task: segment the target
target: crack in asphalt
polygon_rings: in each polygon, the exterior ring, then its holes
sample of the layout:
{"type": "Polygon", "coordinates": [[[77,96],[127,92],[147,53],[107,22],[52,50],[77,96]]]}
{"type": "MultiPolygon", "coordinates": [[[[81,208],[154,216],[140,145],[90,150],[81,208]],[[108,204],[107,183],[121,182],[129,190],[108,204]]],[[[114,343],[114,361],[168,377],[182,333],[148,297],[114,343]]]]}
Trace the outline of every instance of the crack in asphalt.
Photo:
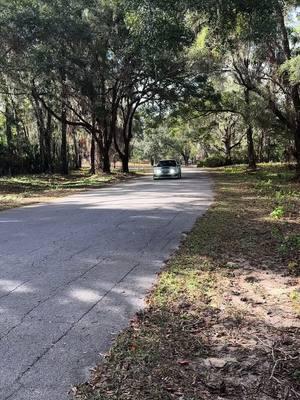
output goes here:
{"type": "MultiPolygon", "coordinates": [[[[29,279],[23,282],[18,285],[13,289],[1,296],[0,295],[0,300],[2,300],[4,298],[9,296],[17,290],[21,288],[23,286],[27,284],[31,281],[33,280],[31,279],[29,279]]],[[[1,337],[0,339],[1,341],[1,337]]]]}
{"type": "Polygon", "coordinates": [[[7,332],[4,335],[0,336],[0,341],[4,339],[15,329],[20,326],[31,313],[40,306],[55,296],[62,288],[66,288],[71,284],[82,278],[94,269],[100,265],[104,262],[108,260],[108,258],[103,258],[101,261],[96,264],[93,265],[85,271],[82,274],[78,275],[71,280],[59,286],[53,291],[51,292],[49,296],[40,301],[36,304],[22,316],[21,320],[7,332]]]}
{"type": "Polygon", "coordinates": [[[23,389],[23,385],[20,385],[20,386],[6,397],[2,400],[8,400],[10,399],[22,389],[23,389]]]}
{"type": "MultiPolygon", "coordinates": [[[[69,328],[60,336],[37,357],[35,359],[24,371],[20,373],[12,383],[12,385],[20,383],[22,387],[22,385],[20,382],[23,377],[45,356],[48,352],[64,338],[65,338],[72,329],[87,315],[110,294],[113,289],[114,289],[128,277],[134,270],[140,266],[140,262],[131,268],[123,275],[121,279],[111,286],[111,288],[104,293],[102,297],[87,310],[81,315],[81,317],[71,324],[69,328]]],[[[4,400],[8,400],[12,395],[7,396],[4,400]]],[[[19,387],[18,391],[21,389],[19,387]]]]}
{"type": "MultiPolygon", "coordinates": [[[[159,232],[163,229],[162,228],[161,226],[157,228],[151,236],[150,238],[147,242],[145,246],[141,249],[141,254],[145,254],[146,250],[147,250],[154,239],[158,237],[161,238],[165,237],[165,233],[160,235],[157,235],[157,232],[159,232]]],[[[175,220],[180,213],[181,212],[177,212],[174,216],[174,217],[169,220],[163,227],[167,227],[171,225],[175,220]]]]}
{"type": "MultiPolygon", "coordinates": [[[[43,273],[43,271],[39,271],[41,272],[37,272],[35,276],[21,283],[13,289],[1,296],[0,295],[0,300],[4,298],[9,296],[17,290],[21,288],[23,286],[35,280],[37,278],[35,277],[40,277],[43,273]]],[[[40,260],[32,261],[31,266],[32,268],[36,267],[37,263],[40,266],[47,261],[50,256],[54,253],[58,253],[59,251],[60,250],[64,248],[64,246],[60,246],[59,248],[55,249],[52,253],[48,254],[40,260]]],[[[93,242],[93,244],[80,250],[61,260],[61,263],[63,263],[71,261],[74,257],[79,255],[91,249],[95,244],[93,242]]],[[[60,285],[54,290],[56,290],[62,287],[64,285],[60,285]]],[[[66,286],[70,283],[68,282],[67,281],[66,286]]],[[[100,256],[95,258],[97,259],[101,257],[100,256]]],[[[0,339],[1,341],[1,336],[0,339]]]]}

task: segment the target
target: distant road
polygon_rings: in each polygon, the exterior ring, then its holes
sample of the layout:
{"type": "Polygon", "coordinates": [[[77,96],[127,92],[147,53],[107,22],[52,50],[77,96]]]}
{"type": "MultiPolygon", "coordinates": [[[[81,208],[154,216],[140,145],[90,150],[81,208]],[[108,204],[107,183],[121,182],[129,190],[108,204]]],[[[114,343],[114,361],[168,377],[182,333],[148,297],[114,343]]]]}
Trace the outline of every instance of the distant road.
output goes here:
{"type": "Polygon", "coordinates": [[[210,179],[202,172],[195,169],[183,170],[182,181],[173,180],[153,181],[150,177],[142,178],[97,190],[93,190],[78,194],[46,204],[12,210],[0,213],[0,400],[65,400],[70,387],[87,379],[90,368],[101,360],[101,354],[108,350],[116,333],[126,326],[133,313],[143,306],[143,300],[163,262],[179,244],[183,232],[190,230],[198,217],[204,213],[211,203],[213,197],[210,179]]]}

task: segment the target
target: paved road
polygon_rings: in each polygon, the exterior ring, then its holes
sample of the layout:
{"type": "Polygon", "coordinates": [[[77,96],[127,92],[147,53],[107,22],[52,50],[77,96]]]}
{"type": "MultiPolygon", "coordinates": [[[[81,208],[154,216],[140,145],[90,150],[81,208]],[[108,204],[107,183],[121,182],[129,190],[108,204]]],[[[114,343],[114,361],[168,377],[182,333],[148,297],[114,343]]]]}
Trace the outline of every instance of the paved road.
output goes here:
{"type": "Polygon", "coordinates": [[[202,173],[195,170],[189,170],[182,181],[153,181],[149,178],[143,178],[98,190],[78,194],[47,204],[28,207],[0,213],[0,400],[65,400],[70,387],[87,379],[91,367],[101,360],[101,354],[107,351],[116,333],[126,326],[133,313],[143,306],[143,300],[163,262],[178,245],[183,232],[191,229],[195,221],[208,207],[212,199],[211,181],[202,173]]]}

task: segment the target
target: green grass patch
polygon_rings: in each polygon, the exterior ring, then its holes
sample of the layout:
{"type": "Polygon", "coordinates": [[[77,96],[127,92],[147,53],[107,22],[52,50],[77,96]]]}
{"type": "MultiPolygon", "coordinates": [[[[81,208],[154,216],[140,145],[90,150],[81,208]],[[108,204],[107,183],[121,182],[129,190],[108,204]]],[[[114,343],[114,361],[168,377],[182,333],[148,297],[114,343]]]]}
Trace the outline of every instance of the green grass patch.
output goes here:
{"type": "Polygon", "coordinates": [[[98,188],[102,187],[106,184],[115,182],[135,176],[135,174],[124,174],[117,172],[110,175],[106,174],[101,174],[91,175],[87,169],[72,172],[69,176],[63,176],[58,174],[52,175],[43,174],[39,175],[27,175],[12,177],[0,177],[0,210],[22,206],[39,202],[47,201],[52,198],[59,197],[74,193],[78,191],[94,188],[98,188]]]}

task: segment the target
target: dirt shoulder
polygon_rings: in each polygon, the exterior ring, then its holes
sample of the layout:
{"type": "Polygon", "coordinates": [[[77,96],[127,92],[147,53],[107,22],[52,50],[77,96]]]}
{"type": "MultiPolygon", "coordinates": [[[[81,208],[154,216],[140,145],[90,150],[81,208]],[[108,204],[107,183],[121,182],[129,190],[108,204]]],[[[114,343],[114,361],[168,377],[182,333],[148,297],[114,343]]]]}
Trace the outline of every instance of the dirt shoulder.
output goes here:
{"type": "Polygon", "coordinates": [[[148,299],[148,308],[136,316],[128,329],[121,333],[103,364],[95,369],[92,381],[73,390],[79,398],[92,400],[138,400],[255,399],[300,399],[300,195],[299,184],[293,182],[289,171],[282,166],[262,166],[257,174],[249,174],[241,167],[213,170],[217,195],[215,204],[198,223],[160,275],[156,286],[148,299]]]}
{"type": "Polygon", "coordinates": [[[117,183],[123,180],[130,179],[136,176],[136,174],[130,174],[114,173],[110,175],[102,174],[90,175],[86,169],[74,172],[69,176],[40,174],[41,175],[27,175],[12,177],[0,177],[0,211],[8,209],[39,203],[44,203],[57,198],[62,197],[92,188],[100,188],[108,184],[117,183]]]}

